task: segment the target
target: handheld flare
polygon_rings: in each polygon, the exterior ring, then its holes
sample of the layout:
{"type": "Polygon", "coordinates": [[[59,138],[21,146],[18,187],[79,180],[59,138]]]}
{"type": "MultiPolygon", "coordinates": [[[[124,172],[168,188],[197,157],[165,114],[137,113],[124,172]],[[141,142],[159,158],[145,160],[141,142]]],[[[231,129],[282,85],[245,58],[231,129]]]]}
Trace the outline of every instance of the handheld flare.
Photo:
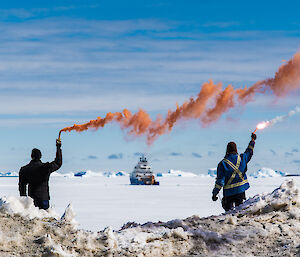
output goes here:
{"type": "Polygon", "coordinates": [[[297,107],[290,111],[285,115],[278,116],[270,120],[261,122],[257,124],[255,131],[252,133],[256,134],[254,133],[258,130],[266,129],[264,128],[272,126],[275,124],[279,122],[282,122],[291,117],[295,115],[296,114],[300,113],[300,108],[298,105],[297,107]]]}
{"type": "Polygon", "coordinates": [[[258,123],[254,132],[253,131],[254,135],[257,131],[257,130],[261,130],[269,126],[270,122],[268,121],[264,121],[259,123],[258,123]]]}

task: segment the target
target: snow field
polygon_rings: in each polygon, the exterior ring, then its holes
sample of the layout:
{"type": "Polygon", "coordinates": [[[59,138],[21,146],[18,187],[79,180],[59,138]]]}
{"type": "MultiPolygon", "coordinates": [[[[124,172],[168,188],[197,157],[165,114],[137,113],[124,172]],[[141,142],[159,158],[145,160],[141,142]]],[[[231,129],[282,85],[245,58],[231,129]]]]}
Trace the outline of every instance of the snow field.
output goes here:
{"type": "Polygon", "coordinates": [[[24,198],[7,197],[1,200],[0,213],[1,249],[0,256],[180,256],[281,256],[300,256],[300,189],[295,180],[286,180],[277,188],[270,193],[257,195],[251,198],[240,207],[226,214],[202,218],[195,215],[185,219],[176,219],[166,222],[148,222],[142,226],[136,223],[127,223],[119,230],[115,231],[108,227],[98,232],[88,232],[84,230],[77,229],[72,206],[69,205],[61,219],[56,218],[54,213],[48,215],[34,207],[31,201],[24,198]],[[35,213],[37,217],[28,216],[28,213],[35,213]]]}
{"type": "MultiPolygon", "coordinates": [[[[76,214],[76,218],[81,228],[93,231],[101,230],[108,226],[118,230],[125,223],[131,221],[140,223],[164,221],[175,219],[182,219],[194,215],[202,217],[219,214],[223,212],[220,201],[221,196],[217,202],[211,201],[211,193],[215,183],[215,179],[211,177],[159,177],[160,186],[130,186],[128,177],[111,177],[99,176],[97,177],[50,177],[50,186],[51,204],[59,215],[63,214],[67,205],[71,202],[76,214]]],[[[251,187],[246,193],[247,197],[253,196],[259,193],[268,192],[279,186],[286,179],[285,177],[265,178],[259,178],[255,179],[250,176],[249,180],[251,187]]],[[[0,178],[0,196],[19,196],[18,189],[18,178],[0,178]]],[[[296,180],[300,182],[300,177],[295,177],[296,180]]]]}

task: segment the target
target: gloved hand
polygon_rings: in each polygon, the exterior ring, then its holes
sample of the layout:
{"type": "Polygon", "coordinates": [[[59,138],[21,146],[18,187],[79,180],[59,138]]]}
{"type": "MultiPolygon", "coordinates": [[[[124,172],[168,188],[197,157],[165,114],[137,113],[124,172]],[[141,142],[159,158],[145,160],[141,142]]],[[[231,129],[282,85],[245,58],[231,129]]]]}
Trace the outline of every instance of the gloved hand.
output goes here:
{"type": "Polygon", "coordinates": [[[257,137],[256,134],[252,133],[251,136],[252,140],[254,140],[255,141],[257,137]]]}
{"type": "Polygon", "coordinates": [[[61,139],[56,139],[56,145],[57,147],[61,147],[61,139]]]}
{"type": "Polygon", "coordinates": [[[217,201],[218,199],[219,198],[215,195],[213,195],[212,198],[213,201],[217,201]]]}

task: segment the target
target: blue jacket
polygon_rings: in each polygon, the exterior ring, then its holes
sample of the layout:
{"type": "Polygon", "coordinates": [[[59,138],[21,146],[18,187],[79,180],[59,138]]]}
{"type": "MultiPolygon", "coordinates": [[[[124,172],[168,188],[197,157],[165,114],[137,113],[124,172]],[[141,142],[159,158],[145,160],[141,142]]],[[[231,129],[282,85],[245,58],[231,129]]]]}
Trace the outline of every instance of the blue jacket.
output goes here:
{"type": "Polygon", "coordinates": [[[253,140],[251,140],[245,152],[241,155],[235,154],[227,154],[223,160],[218,164],[217,172],[217,176],[215,186],[213,190],[213,195],[217,195],[223,186],[223,192],[224,196],[229,196],[245,192],[250,186],[248,182],[246,174],[247,168],[247,164],[250,160],[252,156],[255,143],[253,140]]]}

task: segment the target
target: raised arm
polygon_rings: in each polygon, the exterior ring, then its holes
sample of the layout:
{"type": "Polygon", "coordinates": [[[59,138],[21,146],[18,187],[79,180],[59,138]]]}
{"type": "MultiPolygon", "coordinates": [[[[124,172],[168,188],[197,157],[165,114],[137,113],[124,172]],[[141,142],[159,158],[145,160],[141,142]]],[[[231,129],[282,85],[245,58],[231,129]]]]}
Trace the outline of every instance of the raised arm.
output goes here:
{"type": "Polygon", "coordinates": [[[56,156],[54,161],[49,163],[49,168],[50,172],[53,172],[59,169],[62,165],[62,155],[61,146],[61,142],[58,138],[56,141],[56,148],[57,148],[56,152],[56,156]]]}
{"type": "Polygon", "coordinates": [[[244,153],[243,154],[243,159],[244,157],[247,164],[251,159],[253,155],[254,145],[255,147],[255,141],[257,137],[256,134],[252,133],[251,136],[251,141],[250,141],[248,146],[244,153]]]}

